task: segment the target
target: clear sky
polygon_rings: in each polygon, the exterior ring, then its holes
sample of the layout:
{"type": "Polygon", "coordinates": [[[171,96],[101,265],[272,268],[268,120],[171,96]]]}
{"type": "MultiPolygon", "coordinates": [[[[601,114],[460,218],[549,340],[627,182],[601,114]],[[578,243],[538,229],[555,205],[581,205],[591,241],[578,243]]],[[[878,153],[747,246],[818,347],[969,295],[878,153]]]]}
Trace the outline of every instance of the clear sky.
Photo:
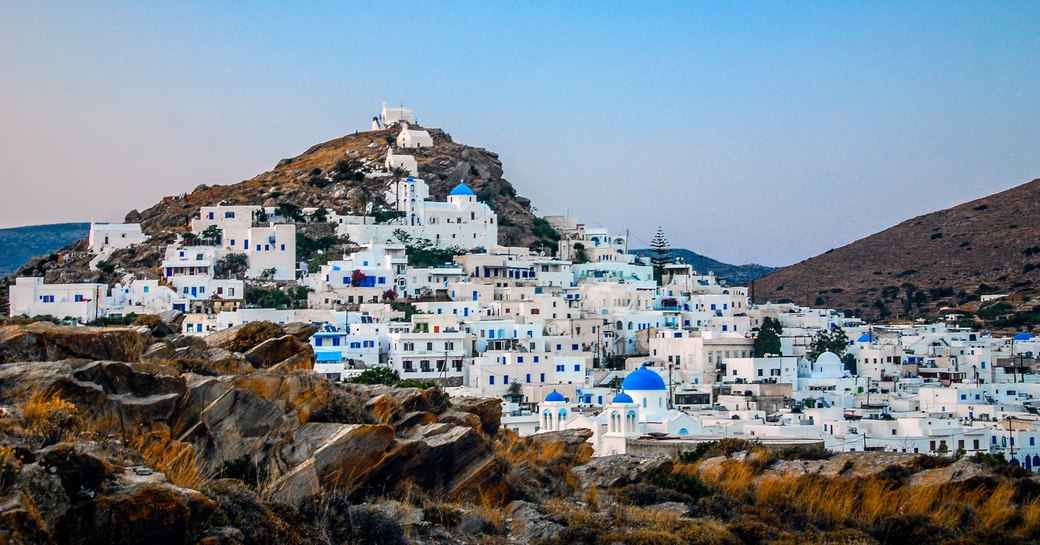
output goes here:
{"type": "Polygon", "coordinates": [[[423,125],[445,128],[457,141],[497,151],[503,160],[506,178],[544,214],[568,212],[590,224],[631,231],[638,246],[661,224],[672,243],[728,262],[784,265],[856,240],[905,219],[1040,178],[1040,1],[1026,2],[656,2],[326,3],[169,3],[4,2],[0,13],[0,227],[70,221],[120,221],[125,213],[202,184],[231,183],[251,177],[319,142],[368,127],[382,102],[404,100],[423,125]]]}

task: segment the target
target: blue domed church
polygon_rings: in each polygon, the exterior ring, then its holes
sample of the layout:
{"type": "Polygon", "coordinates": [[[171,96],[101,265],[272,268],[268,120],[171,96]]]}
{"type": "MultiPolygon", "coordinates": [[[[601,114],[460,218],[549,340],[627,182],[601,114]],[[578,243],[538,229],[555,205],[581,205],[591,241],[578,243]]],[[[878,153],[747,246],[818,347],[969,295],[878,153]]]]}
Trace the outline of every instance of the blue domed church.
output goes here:
{"type": "Polygon", "coordinates": [[[589,441],[593,446],[597,456],[626,453],[628,442],[650,433],[662,433],[674,435],[694,435],[704,433],[704,429],[699,419],[678,410],[668,408],[668,386],[659,373],[644,364],[627,375],[623,381],[621,389],[598,415],[589,416],[580,412],[561,394],[553,390],[539,406],[539,432],[545,432],[584,428],[592,430],[593,434],[589,441]]]}

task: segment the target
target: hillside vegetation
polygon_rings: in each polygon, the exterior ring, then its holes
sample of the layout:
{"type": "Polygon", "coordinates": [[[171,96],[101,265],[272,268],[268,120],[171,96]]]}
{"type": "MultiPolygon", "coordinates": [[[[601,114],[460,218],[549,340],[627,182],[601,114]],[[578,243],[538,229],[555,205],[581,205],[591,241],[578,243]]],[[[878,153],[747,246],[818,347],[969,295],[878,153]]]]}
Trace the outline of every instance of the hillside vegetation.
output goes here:
{"type": "Polygon", "coordinates": [[[1040,183],[1039,179],[1005,191],[947,209],[916,217],[873,235],[769,274],[755,281],[754,298],[756,303],[790,301],[798,304],[851,310],[856,315],[871,318],[913,317],[933,314],[943,307],[957,307],[987,294],[1011,294],[1013,304],[1026,303],[1037,294],[1040,283],[1040,183]]]}

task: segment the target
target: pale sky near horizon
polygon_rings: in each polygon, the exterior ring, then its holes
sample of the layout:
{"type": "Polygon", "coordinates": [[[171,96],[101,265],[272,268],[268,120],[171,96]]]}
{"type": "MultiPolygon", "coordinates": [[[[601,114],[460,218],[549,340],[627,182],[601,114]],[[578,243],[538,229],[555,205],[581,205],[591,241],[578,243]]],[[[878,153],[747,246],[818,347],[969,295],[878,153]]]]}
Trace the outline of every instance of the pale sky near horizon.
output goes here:
{"type": "Polygon", "coordinates": [[[1040,178],[1040,2],[822,2],[470,3],[462,2],[273,4],[22,2],[0,3],[0,227],[73,221],[121,221],[125,213],[203,184],[228,184],[252,177],[316,143],[368,127],[382,102],[404,100],[423,125],[446,129],[457,141],[499,152],[507,179],[545,215],[568,212],[587,223],[633,233],[633,247],[648,241],[660,224],[673,244],[731,263],[791,264],[911,218],[1040,178]]]}

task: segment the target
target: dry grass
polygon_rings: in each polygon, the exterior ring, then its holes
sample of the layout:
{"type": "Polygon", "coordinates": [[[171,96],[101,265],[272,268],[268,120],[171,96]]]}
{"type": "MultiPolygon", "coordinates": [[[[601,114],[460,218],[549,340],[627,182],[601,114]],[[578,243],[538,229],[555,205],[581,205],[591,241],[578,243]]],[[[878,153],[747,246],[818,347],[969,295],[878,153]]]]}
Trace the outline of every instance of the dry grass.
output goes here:
{"type": "Polygon", "coordinates": [[[47,445],[73,439],[83,430],[84,424],[77,408],[74,404],[63,399],[59,394],[52,392],[36,391],[30,397],[23,408],[22,416],[26,431],[43,439],[47,445]]]}
{"type": "Polygon", "coordinates": [[[15,450],[4,445],[0,445],[0,490],[13,480],[21,469],[22,461],[19,459],[15,450]]]}
{"type": "Polygon", "coordinates": [[[198,490],[202,488],[208,480],[197,467],[195,457],[194,449],[191,444],[178,441],[172,439],[168,428],[164,426],[156,426],[152,429],[137,431],[127,438],[126,444],[140,453],[145,460],[148,466],[163,472],[170,482],[179,486],[198,490]]]}
{"type": "Polygon", "coordinates": [[[995,487],[962,483],[929,484],[916,486],[905,486],[880,477],[842,477],[830,478],[814,476],[791,477],[766,473],[760,476],[751,463],[732,460],[702,470],[701,476],[706,482],[731,496],[748,497],[757,505],[764,507],[777,506],[793,507],[833,524],[840,524],[851,521],[867,526],[874,526],[888,517],[914,515],[926,516],[937,525],[952,529],[958,528],[962,524],[966,506],[977,515],[977,528],[984,531],[1015,530],[1008,525],[1017,525],[1020,532],[1030,533],[1040,531],[1040,498],[1020,506],[1014,503],[1015,489],[1011,481],[1003,480],[995,487]]]}

